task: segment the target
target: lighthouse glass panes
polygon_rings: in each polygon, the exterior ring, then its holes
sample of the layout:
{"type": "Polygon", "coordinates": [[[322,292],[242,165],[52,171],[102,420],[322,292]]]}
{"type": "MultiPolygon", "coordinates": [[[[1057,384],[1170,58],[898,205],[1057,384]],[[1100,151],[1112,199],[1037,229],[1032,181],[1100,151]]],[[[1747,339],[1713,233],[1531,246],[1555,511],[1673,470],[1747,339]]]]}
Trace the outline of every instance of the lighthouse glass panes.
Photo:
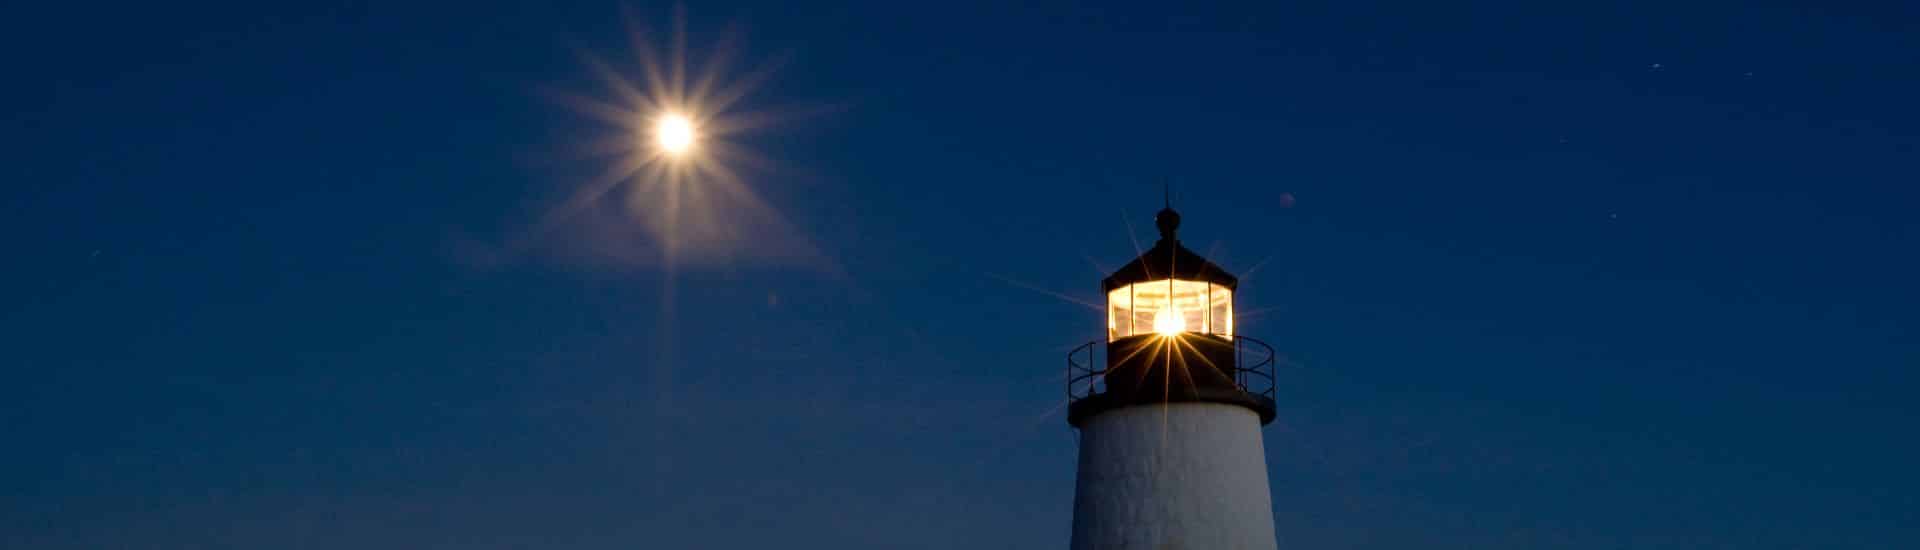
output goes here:
{"type": "Polygon", "coordinates": [[[1131,284],[1109,292],[1108,323],[1110,341],[1134,335],[1192,332],[1212,334],[1231,339],[1233,332],[1232,309],[1232,290],[1223,286],[1200,281],[1167,279],[1131,284]]]}

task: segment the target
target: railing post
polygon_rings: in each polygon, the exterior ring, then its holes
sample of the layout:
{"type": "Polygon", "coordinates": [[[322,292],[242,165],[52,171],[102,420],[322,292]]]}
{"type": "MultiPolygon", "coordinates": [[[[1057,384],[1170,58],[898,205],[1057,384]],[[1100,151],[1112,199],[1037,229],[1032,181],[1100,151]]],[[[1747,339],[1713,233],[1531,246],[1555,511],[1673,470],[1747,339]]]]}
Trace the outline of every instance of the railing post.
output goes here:
{"type": "Polygon", "coordinates": [[[1244,338],[1235,340],[1234,348],[1235,350],[1235,370],[1236,382],[1244,392],[1246,386],[1246,378],[1244,362],[1244,338]]]}

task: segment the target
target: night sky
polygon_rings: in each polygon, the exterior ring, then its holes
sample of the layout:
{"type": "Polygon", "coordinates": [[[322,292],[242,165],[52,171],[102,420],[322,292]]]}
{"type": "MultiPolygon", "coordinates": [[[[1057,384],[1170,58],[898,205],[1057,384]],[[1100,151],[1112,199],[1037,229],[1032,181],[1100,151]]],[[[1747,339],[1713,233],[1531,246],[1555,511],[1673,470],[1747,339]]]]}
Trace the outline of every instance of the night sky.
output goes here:
{"type": "MultiPolygon", "coordinates": [[[[1061,414],[1064,352],[1103,333],[1098,280],[1150,242],[1163,182],[1171,181],[1184,243],[1242,276],[1238,328],[1285,353],[1277,421],[1263,431],[1281,548],[1911,548],[1919,546],[1920,232],[1920,10],[1913,4],[1598,3],[1174,5],[689,3],[684,18],[689,57],[735,53],[728,79],[773,68],[735,107],[765,123],[729,138],[754,160],[733,165],[763,210],[724,200],[675,221],[702,241],[673,255],[657,234],[668,208],[616,192],[589,208],[557,216],[611,161],[580,152],[613,129],[564,97],[620,98],[590,60],[637,80],[642,68],[618,3],[268,5],[163,3],[9,7],[0,34],[7,84],[0,88],[0,289],[0,547],[186,549],[1063,548],[1070,528],[1076,439],[1061,414]]],[[[670,43],[674,6],[635,4],[626,9],[646,43],[670,43]]]]}

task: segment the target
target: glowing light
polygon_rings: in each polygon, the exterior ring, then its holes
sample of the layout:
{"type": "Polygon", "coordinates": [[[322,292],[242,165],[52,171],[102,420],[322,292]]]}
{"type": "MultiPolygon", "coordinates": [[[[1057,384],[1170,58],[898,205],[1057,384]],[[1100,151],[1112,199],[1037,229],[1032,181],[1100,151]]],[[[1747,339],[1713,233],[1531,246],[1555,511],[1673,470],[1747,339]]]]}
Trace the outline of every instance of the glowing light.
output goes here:
{"type": "Polygon", "coordinates": [[[681,155],[692,149],[696,139],[696,134],[693,122],[681,114],[669,114],[660,118],[654,130],[656,144],[662,150],[671,155],[681,155]]]}
{"type": "Polygon", "coordinates": [[[1172,307],[1162,309],[1155,313],[1153,321],[1153,330],[1163,336],[1173,336],[1185,331],[1186,327],[1184,317],[1172,307]]]}
{"type": "Polygon", "coordinates": [[[1134,336],[1188,332],[1211,335],[1231,340],[1234,332],[1232,289],[1211,282],[1179,279],[1159,279],[1130,284],[1108,291],[1108,341],[1134,336]]]}

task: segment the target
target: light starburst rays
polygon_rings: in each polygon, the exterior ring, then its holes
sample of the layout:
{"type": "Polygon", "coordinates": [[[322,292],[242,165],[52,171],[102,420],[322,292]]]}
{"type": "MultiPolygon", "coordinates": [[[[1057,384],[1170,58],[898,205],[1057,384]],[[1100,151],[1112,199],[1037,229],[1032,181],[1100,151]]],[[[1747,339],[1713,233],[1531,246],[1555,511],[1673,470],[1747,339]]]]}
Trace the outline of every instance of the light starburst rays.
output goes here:
{"type": "Polygon", "coordinates": [[[1016,287],[1036,292],[1070,303],[1082,306],[1095,311],[1104,311],[1107,307],[1093,301],[1068,295],[1064,293],[1046,289],[1039,286],[994,273],[988,272],[986,276],[1016,287]]]}

